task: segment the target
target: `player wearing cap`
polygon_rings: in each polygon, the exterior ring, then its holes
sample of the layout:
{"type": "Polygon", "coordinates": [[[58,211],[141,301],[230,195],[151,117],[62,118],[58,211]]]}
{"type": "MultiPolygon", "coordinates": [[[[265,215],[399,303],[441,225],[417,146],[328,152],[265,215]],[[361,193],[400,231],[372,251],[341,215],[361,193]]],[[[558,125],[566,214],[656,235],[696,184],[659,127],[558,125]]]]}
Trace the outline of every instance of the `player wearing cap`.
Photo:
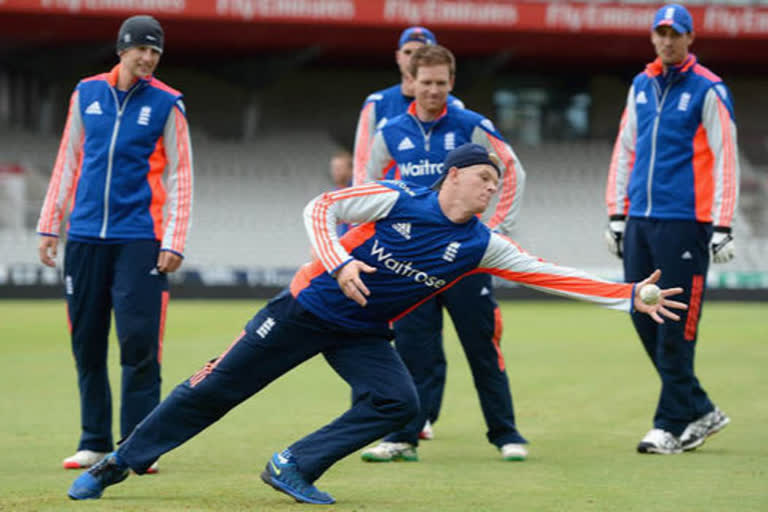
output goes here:
{"type": "MultiPolygon", "coordinates": [[[[413,377],[421,398],[426,405],[414,422],[388,436],[382,443],[363,452],[363,460],[374,462],[397,460],[418,461],[416,450],[419,431],[427,416],[435,378],[432,367],[444,360],[442,342],[443,308],[448,310],[469,363],[487,427],[487,440],[500,449],[504,460],[523,460],[527,457],[526,440],[518,431],[501,347],[502,319],[492,291],[491,276],[484,274],[467,277],[446,293],[425,302],[395,324],[396,346],[413,377]]],[[[455,74],[454,54],[442,46],[432,45],[418,48],[411,58],[410,72],[414,80],[415,99],[406,113],[387,121],[376,133],[366,163],[364,181],[385,177],[423,186],[432,186],[445,170],[443,160],[450,150],[468,142],[481,144],[500,160],[502,172],[500,197],[485,219],[489,227],[505,234],[510,233],[521,204],[525,173],[515,154],[489,120],[472,111],[447,104],[447,97],[453,85],[455,74]]],[[[404,226],[402,236],[418,238],[419,234],[404,226]]]]}
{"type": "Polygon", "coordinates": [[[305,225],[316,259],[300,268],[288,289],[282,292],[257,313],[220,357],[204,365],[197,373],[177,386],[115,451],[74,481],[67,494],[75,500],[100,498],[105,488],[128,478],[130,469],[141,475],[160,455],[173,450],[224,416],[227,412],[288,371],[320,353],[359,397],[343,415],[272,456],[261,475],[263,482],[303,503],[334,504],[333,496],[316,488],[314,482],[338,460],[411,420],[420,407],[410,375],[390,343],[389,322],[405,314],[413,306],[451,288],[462,276],[485,271],[552,293],[594,302],[610,308],[628,311],[634,307],[661,322],[660,315],[677,318],[667,307],[686,307],[666,298],[681,290],[663,290],[661,303],[650,307],[638,298],[643,284],[657,280],[659,271],[638,285],[601,281],[577,270],[546,263],[520,249],[513,241],[488,229],[476,216],[486,209],[498,187],[500,169],[482,146],[471,144],[457,148],[445,158],[446,177],[439,191],[400,182],[379,182],[322,194],[309,203],[304,211],[305,225]],[[338,220],[359,224],[339,240],[335,234],[338,220]],[[419,239],[404,238],[398,224],[409,224],[419,239]]]}
{"type": "Polygon", "coordinates": [[[120,61],[111,71],[81,80],[71,96],[67,121],[36,231],[40,234],[39,255],[41,262],[54,268],[63,214],[72,200],[63,270],[73,353],[77,366],[81,411],[81,434],[77,452],[63,461],[64,468],[89,467],[113,449],[111,398],[107,370],[107,349],[112,309],[121,350],[122,382],[120,422],[121,436],[126,436],[159,402],[163,330],[168,296],[167,274],[181,266],[190,219],[192,200],[192,153],[181,93],[152,77],[164,48],[164,35],[161,25],[151,16],[134,16],[125,20],[119,30],[116,48],[120,61]]]}
{"type": "MultiPolygon", "coordinates": [[[[414,26],[406,29],[401,33],[398,44],[398,48],[395,52],[395,59],[400,71],[401,79],[400,83],[368,95],[363,104],[359,117],[356,130],[354,152],[354,174],[363,177],[365,172],[364,166],[374,134],[379,124],[398,115],[403,114],[414,99],[413,80],[409,72],[410,59],[414,51],[425,45],[437,45],[437,40],[434,34],[425,27],[414,26]]],[[[463,102],[450,94],[447,100],[448,104],[458,107],[464,107],[463,102]]]]}
{"type": "MultiPolygon", "coordinates": [[[[409,70],[411,56],[419,47],[437,44],[437,39],[429,29],[419,26],[413,26],[406,29],[401,33],[395,53],[395,59],[401,75],[401,82],[388,88],[370,94],[365,100],[358,120],[355,139],[353,172],[356,177],[356,183],[365,182],[365,163],[370,152],[370,146],[378,126],[386,121],[406,112],[414,97],[414,85],[409,70]]],[[[440,410],[445,383],[446,365],[444,354],[441,349],[439,353],[435,353],[429,365],[429,392],[422,396],[421,407],[427,414],[427,420],[419,436],[423,439],[431,439],[433,435],[431,424],[436,421],[440,410]]],[[[449,94],[446,100],[448,104],[458,108],[464,108],[462,101],[449,94]]]]}
{"type": "Polygon", "coordinates": [[[710,257],[717,264],[733,259],[734,249],[731,227],[738,200],[739,166],[732,98],[722,79],[699,63],[689,49],[694,39],[693,20],[682,5],[668,4],[656,13],[651,31],[651,41],[658,57],[633,79],[611,161],[606,193],[609,226],[606,237],[610,250],[623,260],[625,279],[630,280],[656,267],[664,269],[663,286],[681,286],[690,309],[681,322],[659,326],[637,315],[632,317],[635,328],[663,384],[653,421],[653,427],[637,446],[639,453],[673,454],[699,447],[707,437],[725,427],[731,420],[709,400],[694,372],[695,349],[710,257]]]}

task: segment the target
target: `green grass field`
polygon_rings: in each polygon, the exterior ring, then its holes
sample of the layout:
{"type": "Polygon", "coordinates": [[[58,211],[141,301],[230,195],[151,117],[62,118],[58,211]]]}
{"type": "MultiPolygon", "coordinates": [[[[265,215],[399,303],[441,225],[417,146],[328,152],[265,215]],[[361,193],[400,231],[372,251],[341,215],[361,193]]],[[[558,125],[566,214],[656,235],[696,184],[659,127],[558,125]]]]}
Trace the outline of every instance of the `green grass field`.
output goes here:
{"type": "MultiPolygon", "coordinates": [[[[339,501],[325,509],[353,511],[701,511],[768,511],[768,401],[765,396],[768,379],[768,333],[765,304],[706,304],[696,369],[710,395],[732,418],[732,424],[695,452],[674,456],[645,456],[634,453],[635,444],[650,427],[659,384],[626,315],[583,304],[512,302],[503,304],[505,332],[503,346],[520,428],[530,441],[530,459],[522,463],[503,462],[485,438],[484,426],[466,362],[451,327],[446,330],[449,371],[446,398],[434,440],[420,445],[420,463],[365,465],[356,454],[335,465],[317,484],[339,501]]],[[[345,383],[318,357],[277,381],[189,443],[161,458],[159,475],[135,477],[107,490],[101,501],[69,502],[65,492],[77,472],[61,470],[60,460],[75,450],[79,425],[75,373],[67,335],[63,301],[0,302],[0,368],[3,393],[0,397],[0,511],[111,511],[296,510],[303,507],[261,483],[258,476],[270,454],[332,419],[347,407],[349,393],[345,383]]],[[[164,393],[226,347],[262,302],[175,301],[169,308],[164,354],[164,393]]],[[[113,339],[110,354],[113,390],[119,389],[117,346],[113,339]]]]}

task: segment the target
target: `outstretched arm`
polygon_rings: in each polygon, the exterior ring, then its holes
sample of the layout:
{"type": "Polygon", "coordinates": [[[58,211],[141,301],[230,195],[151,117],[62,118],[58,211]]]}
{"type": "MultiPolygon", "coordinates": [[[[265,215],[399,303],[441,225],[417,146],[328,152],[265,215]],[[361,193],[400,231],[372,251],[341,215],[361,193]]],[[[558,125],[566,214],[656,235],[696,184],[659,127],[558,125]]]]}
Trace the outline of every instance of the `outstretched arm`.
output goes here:
{"type": "Polygon", "coordinates": [[[608,308],[629,311],[635,310],[648,314],[658,322],[663,323],[662,316],[675,320],[680,319],[667,308],[687,309],[685,304],[667,299],[667,297],[683,292],[681,288],[661,289],[661,298],[658,304],[651,305],[643,303],[640,297],[640,289],[647,284],[654,284],[662,274],[658,270],[641,283],[616,283],[600,279],[580,270],[550,263],[529,254],[508,238],[495,233],[491,235],[487,250],[480,264],[479,269],[545,292],[562,296],[596,303],[608,308]]]}

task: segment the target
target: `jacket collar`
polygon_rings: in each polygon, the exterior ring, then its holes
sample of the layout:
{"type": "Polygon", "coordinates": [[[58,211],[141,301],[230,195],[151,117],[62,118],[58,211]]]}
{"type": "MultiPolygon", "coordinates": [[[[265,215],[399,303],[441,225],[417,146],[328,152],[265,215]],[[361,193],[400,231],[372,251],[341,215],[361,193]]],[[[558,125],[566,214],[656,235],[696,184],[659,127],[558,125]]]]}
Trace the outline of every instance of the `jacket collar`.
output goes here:
{"type": "MultiPolygon", "coordinates": [[[[116,87],[119,75],[121,64],[117,63],[107,74],[107,81],[112,87],[116,87]]],[[[148,75],[148,76],[140,78],[130,86],[132,87],[135,86],[136,82],[149,83],[152,79],[152,75],[148,75]]]]}
{"type": "MultiPolygon", "coordinates": [[[[411,115],[418,120],[419,119],[417,115],[416,108],[416,102],[415,100],[411,102],[408,108],[407,113],[411,115]]],[[[446,103],[443,108],[439,115],[433,120],[436,122],[443,118],[447,113],[448,108],[446,103]]]]}
{"type": "MultiPolygon", "coordinates": [[[[682,63],[676,66],[668,66],[668,74],[685,74],[689,72],[697,62],[695,54],[689,53],[682,63]]],[[[663,65],[660,58],[656,58],[653,62],[647,64],[644,73],[650,77],[656,77],[663,74],[663,65]]]]}

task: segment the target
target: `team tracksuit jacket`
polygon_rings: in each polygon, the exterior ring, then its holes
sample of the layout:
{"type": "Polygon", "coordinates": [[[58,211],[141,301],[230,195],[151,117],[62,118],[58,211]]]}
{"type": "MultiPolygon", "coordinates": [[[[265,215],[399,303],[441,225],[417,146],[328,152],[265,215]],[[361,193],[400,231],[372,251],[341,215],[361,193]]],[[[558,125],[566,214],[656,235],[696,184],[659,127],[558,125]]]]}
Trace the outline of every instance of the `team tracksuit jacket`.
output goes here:
{"type": "Polygon", "coordinates": [[[680,67],[671,69],[666,78],[662,73],[662,66],[659,59],[647,65],[646,70],[636,76],[630,89],[610,167],[606,198],[609,215],[622,214],[632,217],[661,219],[692,220],[727,227],[731,226],[738,198],[739,167],[732,99],[729,91],[720,78],[697,62],[693,54],[680,67]]]}
{"type": "Polygon", "coordinates": [[[59,237],[64,210],[71,205],[64,263],[64,276],[73,351],[78,370],[81,407],[81,437],[78,449],[107,452],[112,449],[112,408],[106,364],[107,342],[113,308],[121,350],[122,379],[121,432],[124,437],[159,402],[163,331],[168,295],[167,277],[156,270],[158,251],[170,251],[182,257],[190,222],[193,172],[192,153],[181,93],[152,77],[141,78],[126,92],[116,90],[120,64],[110,71],[80,81],[71,96],[67,120],[37,229],[41,235],[59,237]],[[168,188],[162,183],[165,170],[168,188]]]}
{"type": "MultiPolygon", "coordinates": [[[[423,407],[421,414],[402,430],[388,437],[387,441],[417,443],[418,433],[426,420],[434,421],[437,416],[445,370],[442,340],[443,307],[449,312],[470,365],[486,425],[488,441],[499,447],[505,444],[527,442],[517,430],[504,359],[500,346],[503,329],[501,314],[493,295],[491,276],[484,274],[465,279],[445,295],[427,302],[395,325],[398,351],[414,377],[423,407]]],[[[487,226],[509,235],[521,205],[525,173],[515,154],[488,119],[470,110],[448,104],[434,122],[423,123],[417,118],[415,101],[405,113],[386,121],[376,133],[364,169],[363,181],[385,178],[402,180],[408,183],[429,187],[446,171],[442,163],[449,151],[467,142],[479,143],[500,158],[502,174],[497,202],[486,214],[487,226]]]]}
{"type": "Polygon", "coordinates": [[[38,233],[50,236],[59,236],[61,220],[68,202],[73,197],[68,233],[70,239],[103,240],[162,240],[162,249],[183,255],[190,220],[192,201],[192,156],[182,94],[153,77],[140,79],[130,90],[119,106],[116,87],[119,65],[109,72],[81,80],[72,95],[63,137],[37,228],[38,233]],[[164,168],[168,171],[166,191],[162,181],[164,168]],[[167,205],[168,218],[163,219],[163,208],[167,205]]]}
{"type": "MultiPolygon", "coordinates": [[[[370,150],[370,145],[377,129],[389,120],[406,112],[409,106],[413,102],[413,98],[402,94],[402,85],[398,84],[373,93],[365,99],[360,113],[356,130],[353,165],[353,175],[363,175],[365,166],[370,150]]],[[[464,108],[463,101],[450,94],[447,99],[447,103],[457,108],[464,108]]]]}
{"type": "Polygon", "coordinates": [[[478,272],[489,272],[549,293],[598,303],[612,309],[628,311],[632,308],[633,285],[599,280],[583,272],[549,263],[526,253],[511,240],[490,230],[475,217],[463,224],[455,224],[443,214],[434,190],[400,182],[382,181],[323,194],[308,204],[303,215],[315,259],[298,270],[289,288],[258,312],[221,356],[204,365],[197,373],[177,386],[118,449],[118,456],[137,472],[143,473],[159,456],[180,445],[225,415],[228,411],[294,367],[320,353],[349,384],[358,398],[349,410],[325,426],[288,447],[302,475],[312,483],[336,461],[401,426],[417,414],[419,402],[409,374],[391,346],[388,325],[424,301],[451,288],[461,277],[478,272]],[[354,258],[376,268],[376,272],[359,274],[370,291],[365,308],[343,295],[334,275],[354,258]],[[359,224],[340,239],[335,235],[338,221],[359,224]]]}
{"type": "Polygon", "coordinates": [[[647,65],[644,71],[636,76],[630,88],[611,162],[606,193],[607,210],[612,219],[628,217],[624,238],[623,262],[626,280],[641,279],[656,268],[662,269],[661,287],[681,286],[685,291],[675,299],[688,303],[689,310],[681,313],[681,322],[667,322],[661,327],[638,314],[633,315],[633,322],[648,354],[662,379],[662,389],[654,420],[655,427],[680,435],[688,423],[713,410],[713,406],[694,373],[694,352],[709,262],[709,245],[714,226],[730,229],[737,206],[739,177],[738,149],[731,94],[720,78],[703,66],[692,53],[678,66],[670,67],[665,75],[659,59],[647,65]]]}

